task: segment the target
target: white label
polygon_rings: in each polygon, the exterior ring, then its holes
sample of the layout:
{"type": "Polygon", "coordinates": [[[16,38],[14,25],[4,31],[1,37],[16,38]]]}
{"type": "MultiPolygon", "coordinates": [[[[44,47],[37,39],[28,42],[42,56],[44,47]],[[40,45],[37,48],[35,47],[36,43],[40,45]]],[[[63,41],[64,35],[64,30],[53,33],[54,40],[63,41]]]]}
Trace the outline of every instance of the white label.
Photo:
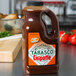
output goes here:
{"type": "Polygon", "coordinates": [[[38,65],[47,65],[52,59],[56,54],[55,53],[56,51],[54,47],[52,46],[54,45],[50,45],[43,42],[39,43],[36,43],[30,48],[28,52],[28,56],[38,65]]]}

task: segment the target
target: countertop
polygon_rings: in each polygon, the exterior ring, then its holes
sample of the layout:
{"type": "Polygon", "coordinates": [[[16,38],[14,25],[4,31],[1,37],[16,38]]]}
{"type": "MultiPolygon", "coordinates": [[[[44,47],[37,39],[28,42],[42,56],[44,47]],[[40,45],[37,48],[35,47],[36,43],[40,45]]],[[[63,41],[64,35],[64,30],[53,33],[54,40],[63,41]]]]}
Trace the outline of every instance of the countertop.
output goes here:
{"type": "MultiPolygon", "coordinates": [[[[30,75],[33,76],[76,76],[76,46],[71,45],[67,44],[64,44],[60,43],[59,56],[59,72],[54,74],[42,75],[30,75]]],[[[22,63],[22,52],[20,51],[17,57],[17,58],[14,63],[0,63],[0,76],[28,76],[23,74],[22,63]]]]}

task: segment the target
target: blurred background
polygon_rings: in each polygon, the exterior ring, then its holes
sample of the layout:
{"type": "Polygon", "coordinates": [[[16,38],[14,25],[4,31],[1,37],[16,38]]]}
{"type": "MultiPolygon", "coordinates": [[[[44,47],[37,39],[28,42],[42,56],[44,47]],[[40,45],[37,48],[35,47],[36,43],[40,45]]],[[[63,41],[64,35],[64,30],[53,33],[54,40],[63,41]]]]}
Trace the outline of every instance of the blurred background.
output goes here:
{"type": "MultiPolygon", "coordinates": [[[[0,12],[7,14],[11,13],[15,13],[17,11],[21,9],[21,6],[20,8],[21,5],[21,1],[22,3],[22,7],[23,9],[26,5],[26,1],[32,1],[30,0],[0,0],[0,12]]],[[[68,3],[69,0],[40,0],[40,1],[48,2],[46,1],[50,2],[57,1],[62,1],[68,3]]],[[[35,0],[35,1],[39,1],[39,0],[35,0]]],[[[50,4],[52,3],[47,3],[50,4]]]]}
{"type": "MultiPolygon", "coordinates": [[[[63,37],[64,36],[68,33],[64,34],[65,33],[64,31],[69,32],[69,34],[71,34],[71,30],[75,29],[75,34],[76,32],[76,0],[0,0],[0,32],[3,32],[1,33],[0,34],[0,38],[1,38],[0,40],[5,37],[12,36],[12,34],[14,39],[17,36],[17,37],[21,39],[22,37],[22,27],[24,19],[25,18],[23,14],[23,9],[25,6],[29,6],[33,5],[34,6],[36,5],[45,6],[54,12],[58,19],[60,30],[65,30],[62,32],[64,32],[63,35],[64,33],[63,37]],[[36,1],[40,1],[43,3],[41,4],[37,4],[36,1]],[[31,2],[29,1],[34,1],[36,2],[31,2]],[[16,36],[14,36],[15,33],[16,36]],[[17,35],[18,33],[20,35],[17,35]]],[[[18,49],[18,50],[13,50],[13,51],[18,53],[19,50],[20,50],[20,52],[17,58],[14,63],[4,63],[3,64],[1,60],[4,58],[5,61],[3,62],[11,62],[6,60],[9,60],[5,58],[10,58],[10,57],[6,56],[5,53],[7,54],[8,50],[6,49],[7,47],[8,42],[7,40],[6,46],[5,48],[5,44],[3,47],[3,43],[4,42],[0,41],[0,63],[1,61],[0,66],[0,76],[25,76],[23,75],[22,62],[22,51],[19,48],[20,47],[21,49],[21,40],[19,40],[18,45],[19,47],[13,45],[17,42],[11,40],[9,40],[13,42],[9,42],[8,48],[10,48],[9,52],[13,47],[18,49]],[[4,54],[4,57],[2,53],[2,51],[4,54]],[[1,50],[4,49],[5,49],[5,51],[1,50]],[[14,44],[10,44],[12,43],[14,42],[14,44]],[[12,48],[9,47],[12,46],[12,48]]],[[[61,43],[60,46],[60,57],[59,55],[60,61],[59,60],[60,65],[59,65],[60,67],[59,74],[57,75],[50,75],[53,76],[76,76],[76,46],[75,46],[71,45],[70,41],[69,43],[65,44],[61,43]]],[[[50,30],[51,27],[51,22],[47,16],[45,15],[44,14],[44,18],[47,25],[50,30]]],[[[64,40],[68,41],[69,38],[68,37],[64,37],[64,40]]],[[[75,45],[76,45],[76,34],[74,38],[73,38],[75,41],[75,45]]],[[[8,38],[8,41],[10,38],[12,37],[8,38]]],[[[13,61],[12,62],[15,60],[13,58],[13,61]]],[[[17,53],[13,54],[15,55],[17,53]]],[[[61,36],[60,39],[62,38],[61,36]]],[[[10,52],[8,53],[11,54],[10,52]]],[[[5,39],[7,39],[6,37],[5,39]]],[[[11,58],[12,59],[12,55],[11,58]]],[[[45,76],[47,76],[46,74],[45,76]]],[[[49,74],[48,76],[50,76],[49,74]]]]}
{"type": "MultiPolygon", "coordinates": [[[[42,5],[45,6],[51,10],[55,13],[57,17],[59,22],[60,30],[64,30],[68,31],[72,29],[76,28],[76,0],[33,0],[36,1],[41,1],[45,4],[42,5]]],[[[21,16],[22,14],[22,9],[26,6],[27,6],[29,2],[27,1],[34,1],[32,0],[0,0],[0,13],[6,14],[17,13],[19,13],[17,14],[21,16]]],[[[48,27],[50,27],[49,24],[50,26],[51,22],[48,17],[44,17],[46,18],[46,22],[48,25],[48,27]]]]}

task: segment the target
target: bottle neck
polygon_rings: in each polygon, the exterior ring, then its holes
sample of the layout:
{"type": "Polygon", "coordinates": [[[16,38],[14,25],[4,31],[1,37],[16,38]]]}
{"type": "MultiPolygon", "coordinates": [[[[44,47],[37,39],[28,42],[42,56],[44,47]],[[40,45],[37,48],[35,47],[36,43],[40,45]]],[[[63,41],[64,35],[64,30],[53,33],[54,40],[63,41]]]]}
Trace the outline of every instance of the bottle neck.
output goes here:
{"type": "Polygon", "coordinates": [[[40,17],[41,13],[41,11],[25,11],[24,13],[26,21],[28,19],[32,20],[30,19],[35,19],[33,20],[37,19],[40,19],[41,15],[40,17]]]}

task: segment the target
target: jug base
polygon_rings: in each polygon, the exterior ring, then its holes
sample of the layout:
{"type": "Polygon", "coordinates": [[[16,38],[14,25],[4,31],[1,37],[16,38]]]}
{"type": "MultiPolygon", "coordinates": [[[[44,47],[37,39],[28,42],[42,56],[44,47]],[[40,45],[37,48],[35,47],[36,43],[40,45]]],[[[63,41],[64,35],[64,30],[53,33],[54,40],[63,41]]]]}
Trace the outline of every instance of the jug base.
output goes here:
{"type": "Polygon", "coordinates": [[[31,74],[29,75],[33,74],[31,75],[36,74],[46,74],[57,73],[59,68],[58,69],[58,65],[53,65],[55,66],[45,66],[47,67],[42,66],[38,67],[40,66],[36,67],[38,66],[34,67],[36,66],[32,67],[34,66],[28,66],[27,70],[26,71],[25,70],[26,74],[31,74]]]}

